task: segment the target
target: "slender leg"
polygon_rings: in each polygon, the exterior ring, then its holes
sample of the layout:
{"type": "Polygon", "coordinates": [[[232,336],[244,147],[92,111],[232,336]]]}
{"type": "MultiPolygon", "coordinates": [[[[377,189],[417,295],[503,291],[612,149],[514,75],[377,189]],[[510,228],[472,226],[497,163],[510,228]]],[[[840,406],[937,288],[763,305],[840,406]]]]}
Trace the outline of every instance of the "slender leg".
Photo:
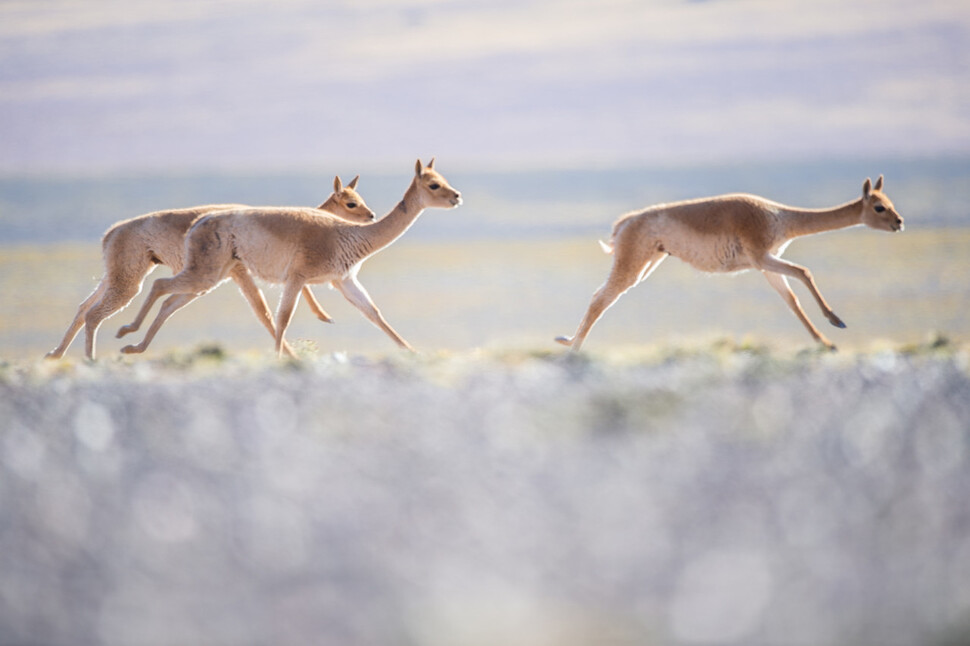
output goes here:
{"type": "Polygon", "coordinates": [[[759,269],[768,272],[772,272],[797,279],[805,284],[817,302],[823,313],[832,325],[841,328],[846,328],[845,324],[834,312],[822,296],[818,289],[811,272],[806,268],[767,254],[758,264],[759,269]]]}
{"type": "Polygon", "coordinates": [[[82,326],[86,331],[85,351],[87,358],[93,360],[95,356],[96,333],[103,321],[128,305],[135,296],[141,291],[144,279],[154,270],[154,263],[147,258],[137,254],[110,254],[107,259],[105,273],[100,283],[90,296],[82,302],[73,321],[60,345],[46,356],[54,359],[62,357],[82,326]]]}
{"type": "Polygon", "coordinates": [[[109,316],[128,305],[141,289],[141,283],[133,285],[127,285],[120,288],[112,286],[107,288],[101,298],[85,313],[85,351],[88,358],[94,361],[96,354],[96,336],[101,323],[109,316]]]}
{"type": "Polygon", "coordinates": [[[638,262],[629,261],[618,255],[614,258],[614,264],[605,283],[595,292],[589,307],[576,332],[572,337],[556,337],[556,341],[564,345],[571,346],[572,351],[578,351],[593,326],[605,312],[621,295],[640,282],[646,279],[667,255],[662,252],[656,252],[644,261],[638,262]]]}
{"type": "Polygon", "coordinates": [[[54,349],[47,353],[46,358],[53,359],[58,359],[62,357],[80,330],[84,325],[86,315],[95,302],[97,302],[103,295],[107,287],[106,278],[102,280],[92,293],[79,305],[77,312],[60,344],[54,349]]]}
{"type": "Polygon", "coordinates": [[[147,331],[144,338],[139,344],[125,346],[121,349],[121,353],[128,354],[141,353],[145,351],[162,325],[170,316],[196,298],[201,294],[193,293],[177,293],[169,296],[163,303],[158,314],[147,331]]]}
{"type": "Polygon", "coordinates": [[[768,272],[762,273],[771,285],[782,297],[792,311],[799,319],[816,341],[821,343],[831,350],[835,350],[836,346],[823,335],[812,323],[803,310],[798,299],[789,286],[787,279],[784,275],[768,272]]]}
{"type": "Polygon", "coordinates": [[[389,325],[364,288],[359,282],[355,275],[332,283],[348,301],[364,314],[366,318],[386,333],[401,348],[414,352],[413,347],[409,344],[389,325]]]}
{"type": "Polygon", "coordinates": [[[185,242],[186,255],[183,267],[177,274],[169,278],[162,278],[155,280],[148,295],[133,322],[120,328],[116,336],[120,338],[127,334],[138,330],[156,301],[163,296],[170,294],[191,294],[200,295],[209,291],[228,278],[235,266],[239,261],[233,258],[233,251],[230,241],[232,236],[220,234],[221,221],[203,218],[188,232],[185,242]]]}
{"type": "Polygon", "coordinates": [[[228,278],[233,268],[233,262],[231,258],[226,264],[194,269],[189,265],[178,274],[170,278],[161,278],[154,281],[150,292],[133,323],[119,330],[118,337],[138,328],[155,301],[166,295],[170,295],[164,303],[141,343],[136,345],[124,346],[122,353],[138,353],[144,351],[161,326],[170,316],[196,298],[209,292],[228,278]]]}
{"type": "MultiPolygon", "coordinates": [[[[239,264],[231,271],[231,276],[252,308],[257,318],[270,333],[275,341],[276,335],[276,330],[271,312],[263,294],[254,281],[250,273],[244,265],[239,264]]],[[[296,356],[292,348],[284,340],[283,349],[288,356],[295,358],[296,356]]]]}
{"type": "Polygon", "coordinates": [[[286,283],[282,292],[276,318],[276,350],[279,357],[282,357],[285,332],[290,322],[304,284],[301,279],[295,279],[286,283]]]}
{"type": "Polygon", "coordinates": [[[311,310],[321,321],[328,323],[332,323],[333,319],[324,311],[316,299],[309,286],[310,285],[305,285],[302,290],[303,296],[307,302],[311,310]]]}
{"type": "Polygon", "coordinates": [[[116,334],[116,338],[121,338],[126,335],[138,330],[155,302],[163,296],[173,292],[171,288],[176,277],[169,278],[159,278],[154,281],[148,295],[145,299],[134,320],[129,324],[122,326],[116,334]]]}

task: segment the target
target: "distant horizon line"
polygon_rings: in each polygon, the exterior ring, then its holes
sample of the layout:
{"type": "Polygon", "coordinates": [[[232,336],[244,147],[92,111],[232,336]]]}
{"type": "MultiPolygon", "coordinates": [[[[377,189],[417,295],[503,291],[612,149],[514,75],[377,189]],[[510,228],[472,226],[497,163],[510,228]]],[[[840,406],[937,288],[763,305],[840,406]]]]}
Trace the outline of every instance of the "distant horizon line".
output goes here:
{"type": "MultiPolygon", "coordinates": [[[[715,168],[729,166],[752,166],[778,164],[790,165],[851,164],[970,163],[970,151],[948,151],[935,153],[912,153],[860,155],[813,155],[725,157],[713,157],[705,159],[619,159],[609,160],[592,158],[585,165],[578,160],[529,160],[516,164],[477,160],[448,160],[447,156],[437,160],[443,171],[453,173],[500,174],[512,172],[570,172],[583,171],[604,172],[637,169],[658,169],[681,170],[692,168],[715,168]]],[[[270,162],[263,164],[209,164],[187,163],[181,165],[109,166],[68,166],[34,167],[23,169],[0,166],[0,177],[23,179],[93,179],[131,177],[243,176],[257,174],[273,175],[352,174],[368,174],[374,176],[390,176],[413,170],[414,158],[397,162],[346,162],[339,168],[325,168],[326,161],[302,165],[292,165],[270,162]]]]}

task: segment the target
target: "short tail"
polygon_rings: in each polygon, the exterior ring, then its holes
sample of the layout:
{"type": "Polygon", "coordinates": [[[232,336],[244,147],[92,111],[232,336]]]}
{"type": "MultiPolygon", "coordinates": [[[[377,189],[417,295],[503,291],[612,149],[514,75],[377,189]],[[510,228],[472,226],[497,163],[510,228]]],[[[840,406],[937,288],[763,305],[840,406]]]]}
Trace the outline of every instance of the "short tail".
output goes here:
{"type": "Polygon", "coordinates": [[[615,222],[613,226],[609,240],[605,242],[600,239],[599,243],[603,251],[608,254],[613,254],[615,249],[615,244],[619,235],[629,221],[629,215],[622,217],[615,222]]]}

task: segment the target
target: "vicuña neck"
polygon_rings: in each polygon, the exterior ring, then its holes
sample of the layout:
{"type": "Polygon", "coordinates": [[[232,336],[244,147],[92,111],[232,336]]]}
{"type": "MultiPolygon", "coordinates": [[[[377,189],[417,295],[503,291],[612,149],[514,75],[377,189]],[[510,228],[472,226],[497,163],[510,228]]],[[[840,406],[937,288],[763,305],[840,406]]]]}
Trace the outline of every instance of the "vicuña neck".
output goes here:
{"type": "Polygon", "coordinates": [[[862,208],[862,198],[828,209],[799,209],[786,206],[783,211],[786,224],[786,238],[792,238],[845,228],[861,224],[862,208]]]}
{"type": "Polygon", "coordinates": [[[390,212],[378,221],[360,227],[360,231],[364,234],[373,253],[391,244],[407,231],[424,209],[419,196],[416,184],[413,180],[403,198],[390,212]]]}

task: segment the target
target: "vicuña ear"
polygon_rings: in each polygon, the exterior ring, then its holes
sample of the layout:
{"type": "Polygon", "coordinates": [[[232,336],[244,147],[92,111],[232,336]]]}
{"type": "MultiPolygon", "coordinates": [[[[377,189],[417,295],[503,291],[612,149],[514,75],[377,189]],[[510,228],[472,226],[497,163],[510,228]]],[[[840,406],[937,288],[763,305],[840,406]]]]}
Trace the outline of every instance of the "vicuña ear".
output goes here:
{"type": "Polygon", "coordinates": [[[339,193],[342,189],[342,183],[339,177],[340,176],[335,176],[333,187],[335,193],[339,193]]]}
{"type": "Polygon", "coordinates": [[[360,176],[358,175],[354,177],[354,179],[347,186],[351,189],[356,189],[360,176]]]}
{"type": "Polygon", "coordinates": [[[881,191],[883,187],[884,179],[883,175],[881,174],[874,184],[874,190],[881,191]]]}
{"type": "Polygon", "coordinates": [[[423,168],[422,164],[420,159],[417,159],[415,167],[415,172],[416,176],[420,176],[423,168]]]}
{"type": "Polygon", "coordinates": [[[432,169],[433,169],[435,161],[435,159],[433,156],[427,166],[427,168],[432,169]]]}
{"type": "Polygon", "coordinates": [[[871,193],[872,184],[870,178],[866,178],[866,179],[863,185],[863,189],[862,193],[864,198],[868,199],[871,193]]]}

